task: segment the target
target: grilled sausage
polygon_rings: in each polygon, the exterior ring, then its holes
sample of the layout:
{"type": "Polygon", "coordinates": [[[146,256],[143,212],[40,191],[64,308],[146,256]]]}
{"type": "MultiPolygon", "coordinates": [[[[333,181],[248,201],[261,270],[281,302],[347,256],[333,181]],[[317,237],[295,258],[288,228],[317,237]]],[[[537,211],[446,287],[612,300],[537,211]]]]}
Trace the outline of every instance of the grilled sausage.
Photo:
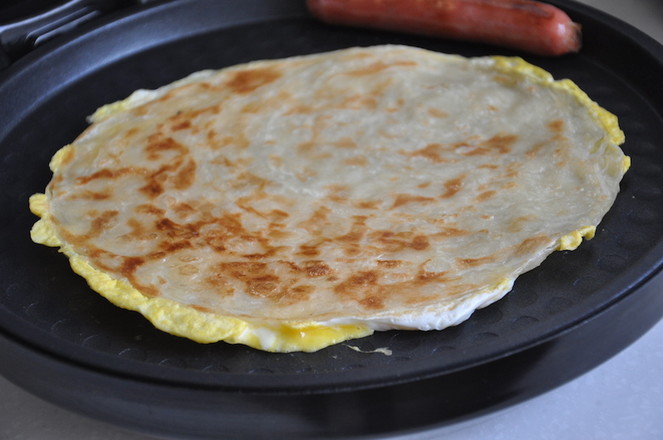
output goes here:
{"type": "Polygon", "coordinates": [[[492,44],[524,51],[540,55],[555,56],[578,51],[581,45],[580,25],[572,21],[567,14],[554,6],[531,0],[307,0],[308,9],[316,17],[328,23],[353,26],[376,28],[492,44]]]}

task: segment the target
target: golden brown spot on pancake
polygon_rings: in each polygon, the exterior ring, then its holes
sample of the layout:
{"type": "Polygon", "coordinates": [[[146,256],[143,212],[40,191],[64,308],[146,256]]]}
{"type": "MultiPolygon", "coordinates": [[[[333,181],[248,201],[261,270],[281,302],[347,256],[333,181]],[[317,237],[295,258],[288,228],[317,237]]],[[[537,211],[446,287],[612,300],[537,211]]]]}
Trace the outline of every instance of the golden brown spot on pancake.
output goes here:
{"type": "Polygon", "coordinates": [[[165,137],[160,133],[156,133],[148,137],[148,143],[145,149],[148,159],[153,160],[157,160],[161,158],[161,153],[168,151],[176,151],[180,154],[184,154],[188,153],[187,148],[170,137],[165,137]]]}
{"type": "Polygon", "coordinates": [[[299,104],[295,106],[294,106],[284,113],[286,116],[298,114],[307,114],[312,113],[316,110],[315,107],[308,105],[299,104]]]}
{"type": "Polygon", "coordinates": [[[528,158],[531,158],[537,155],[548,143],[547,141],[542,141],[544,142],[540,142],[536,143],[525,153],[528,158]]]}
{"type": "Polygon", "coordinates": [[[315,210],[307,220],[300,222],[297,226],[313,234],[317,231],[321,229],[328,221],[328,217],[331,212],[331,209],[325,206],[320,206],[315,210]]]}
{"type": "Polygon", "coordinates": [[[388,112],[396,112],[401,108],[402,108],[405,103],[405,100],[401,98],[398,98],[395,104],[397,105],[395,106],[389,107],[385,109],[388,112]]]}
{"type": "Polygon", "coordinates": [[[109,199],[113,197],[113,191],[109,188],[107,188],[102,191],[97,191],[85,190],[74,194],[71,198],[74,199],[93,200],[98,201],[105,200],[109,199]]]}
{"type": "Polygon", "coordinates": [[[252,241],[256,241],[260,243],[261,247],[266,251],[262,253],[257,253],[243,254],[242,257],[251,260],[266,260],[272,258],[280,252],[289,247],[283,246],[271,246],[267,240],[260,237],[256,237],[244,236],[243,238],[248,242],[252,241]]]}
{"type": "Polygon", "coordinates": [[[294,285],[296,280],[284,279],[278,275],[279,264],[288,265],[284,262],[273,262],[269,263],[236,261],[220,263],[215,266],[206,282],[220,287],[224,287],[227,292],[234,281],[242,284],[245,292],[252,296],[276,302],[281,305],[293,304],[307,299],[314,290],[311,285],[294,285]]]}
{"type": "Polygon", "coordinates": [[[379,251],[382,252],[399,252],[405,249],[424,250],[430,246],[428,239],[425,235],[417,235],[413,237],[413,233],[404,231],[400,232],[386,231],[376,231],[370,234],[370,239],[374,242],[380,244],[379,251]]]}
{"type": "Polygon", "coordinates": [[[554,120],[549,123],[548,124],[548,128],[552,131],[556,133],[560,133],[563,131],[564,127],[564,121],[562,120],[554,120]]]}
{"type": "Polygon", "coordinates": [[[239,279],[247,279],[251,277],[261,277],[265,275],[267,268],[267,264],[260,262],[253,262],[233,261],[231,262],[225,262],[217,264],[217,268],[239,279]]]}
{"type": "Polygon", "coordinates": [[[348,149],[352,149],[357,147],[357,146],[356,142],[352,139],[348,137],[343,137],[331,143],[334,146],[338,148],[348,149]]]}
{"type": "Polygon", "coordinates": [[[353,166],[363,166],[361,167],[368,165],[368,160],[366,156],[360,155],[359,156],[355,156],[350,158],[348,158],[343,161],[344,165],[353,166]]]}
{"type": "Polygon", "coordinates": [[[495,82],[499,83],[508,87],[512,87],[516,85],[518,83],[518,79],[514,76],[500,75],[495,75],[493,78],[495,82]]]}
{"type": "Polygon", "coordinates": [[[422,250],[427,249],[430,245],[427,237],[423,235],[419,235],[414,237],[409,247],[410,247],[415,250],[422,250]]]}
{"type": "Polygon", "coordinates": [[[235,93],[246,94],[262,86],[271,83],[283,75],[276,69],[272,67],[259,67],[261,68],[246,69],[235,72],[233,72],[230,79],[225,85],[231,88],[235,93]]]}
{"type": "MultiPolygon", "coordinates": [[[[190,304],[187,306],[197,311],[204,313],[214,313],[213,309],[203,306],[195,304],[190,304]]],[[[187,274],[182,274],[185,275],[187,274]]]]}
{"type": "Polygon", "coordinates": [[[497,257],[493,255],[477,258],[456,258],[456,262],[459,266],[464,267],[476,267],[488,263],[495,261],[497,257]]]}
{"type": "Polygon", "coordinates": [[[296,146],[298,152],[306,154],[311,152],[317,146],[316,142],[312,141],[306,141],[297,145],[297,148],[296,146]]]}
{"type": "Polygon", "coordinates": [[[150,297],[156,297],[160,296],[159,289],[153,286],[140,283],[137,278],[132,276],[128,276],[128,277],[132,284],[139,292],[145,296],[150,297]]]}
{"type": "Polygon", "coordinates": [[[190,159],[184,166],[179,169],[177,173],[173,176],[172,181],[175,189],[179,190],[183,190],[188,188],[192,185],[195,180],[196,170],[196,163],[190,159]]]}
{"type": "Polygon", "coordinates": [[[443,157],[442,154],[444,148],[441,144],[437,143],[432,143],[421,149],[410,152],[405,151],[401,151],[398,153],[411,157],[423,157],[435,163],[442,163],[449,162],[449,159],[443,157]]]}
{"type": "MultiPolygon", "coordinates": [[[[165,93],[156,100],[162,102],[175,99],[179,95],[184,95],[192,92],[192,89],[194,89],[198,86],[195,84],[185,84],[174,88],[165,93]]],[[[144,105],[140,107],[147,107],[144,105]]]]}
{"type": "Polygon", "coordinates": [[[238,145],[242,143],[242,141],[233,136],[224,136],[223,138],[215,140],[217,141],[211,145],[213,149],[217,149],[232,145],[238,145]]]}
{"type": "Polygon", "coordinates": [[[215,294],[224,297],[230,296],[235,292],[235,288],[232,285],[231,279],[225,276],[222,272],[216,271],[212,271],[205,277],[203,283],[213,289],[215,294]]]}
{"type": "Polygon", "coordinates": [[[344,281],[338,284],[334,288],[335,292],[344,295],[348,295],[355,296],[358,290],[377,285],[379,277],[377,271],[362,271],[349,277],[344,281]]]}
{"type": "Polygon", "coordinates": [[[445,271],[436,272],[432,271],[426,271],[422,269],[417,273],[415,280],[421,283],[439,282],[447,279],[447,272],[445,271]]]}
{"type": "Polygon", "coordinates": [[[154,230],[148,228],[141,222],[137,219],[132,217],[126,221],[126,225],[131,229],[131,232],[125,234],[120,237],[124,240],[130,241],[143,240],[150,240],[158,238],[158,234],[155,233],[154,230]]]}
{"type": "Polygon", "coordinates": [[[470,234],[470,231],[465,230],[452,227],[446,227],[432,235],[437,238],[445,238],[458,237],[470,234]]]}
{"type": "Polygon", "coordinates": [[[231,185],[233,189],[238,189],[254,187],[260,191],[272,183],[270,180],[264,178],[247,171],[243,172],[236,177],[231,185]]]}
{"type": "Polygon", "coordinates": [[[169,241],[191,239],[198,236],[198,228],[195,224],[177,223],[165,217],[159,219],[154,222],[154,226],[157,231],[159,231],[165,235],[169,241]]]}
{"type": "Polygon", "coordinates": [[[142,257],[123,257],[123,261],[121,266],[119,272],[123,274],[124,276],[129,277],[135,272],[137,268],[145,263],[145,259],[142,257]]]}
{"type": "Polygon", "coordinates": [[[294,235],[293,233],[288,230],[283,230],[281,225],[271,225],[267,233],[268,237],[277,240],[284,240],[288,239],[294,235]]]}
{"type": "Polygon", "coordinates": [[[147,214],[155,216],[164,216],[166,211],[154,205],[150,204],[140,204],[135,207],[134,210],[136,213],[143,214],[147,214]]]}
{"type": "Polygon", "coordinates": [[[370,295],[370,294],[358,301],[362,306],[367,309],[375,310],[384,308],[384,303],[382,299],[377,295],[370,295]]]}
{"type": "Polygon", "coordinates": [[[120,212],[116,210],[108,210],[104,211],[92,220],[89,230],[85,237],[86,239],[88,238],[95,237],[104,232],[116,224],[117,218],[120,212]]]}
{"type": "Polygon", "coordinates": [[[444,199],[449,198],[453,196],[461,190],[463,181],[467,176],[463,175],[456,178],[448,180],[444,183],[445,192],[438,197],[444,199]]]}
{"type": "Polygon", "coordinates": [[[216,115],[220,113],[222,108],[222,104],[218,103],[204,108],[202,108],[178,112],[175,116],[171,117],[171,121],[184,120],[192,120],[196,118],[201,115],[208,114],[216,115]]]}
{"type": "Polygon", "coordinates": [[[361,251],[360,241],[364,238],[367,230],[366,224],[365,224],[367,217],[363,216],[353,216],[354,221],[349,232],[341,236],[339,236],[334,239],[342,248],[344,253],[349,256],[353,256],[359,254],[361,251]]]}
{"type": "Polygon", "coordinates": [[[448,113],[439,109],[433,108],[428,108],[427,111],[430,116],[437,118],[445,118],[449,116],[448,113]]]}
{"type": "Polygon", "coordinates": [[[214,313],[214,310],[208,307],[203,306],[194,304],[191,304],[188,306],[195,310],[204,313],[214,313]]]}
{"type": "Polygon", "coordinates": [[[299,250],[296,254],[300,256],[311,257],[315,257],[319,255],[320,254],[319,245],[317,244],[303,244],[299,246],[299,250]]]}
{"type": "Polygon", "coordinates": [[[260,112],[264,110],[266,106],[264,102],[258,101],[252,101],[243,106],[241,110],[242,113],[251,113],[255,114],[260,112]]]}
{"type": "Polygon", "coordinates": [[[533,254],[539,249],[543,246],[549,245],[550,241],[550,237],[544,234],[540,234],[529,238],[525,240],[515,247],[515,255],[528,255],[533,254]]]}
{"type": "Polygon", "coordinates": [[[144,235],[145,231],[145,229],[142,223],[138,220],[132,217],[127,220],[126,224],[132,229],[132,233],[128,234],[129,237],[138,238],[144,235]]]}
{"type": "Polygon", "coordinates": [[[141,192],[150,198],[156,198],[164,192],[164,188],[162,184],[153,179],[151,180],[145,185],[139,188],[141,192]]]}
{"type": "Polygon", "coordinates": [[[377,260],[377,262],[378,266],[386,268],[395,268],[399,266],[403,263],[401,260],[377,260]]]}
{"type": "Polygon", "coordinates": [[[172,208],[176,215],[181,218],[185,218],[195,213],[196,209],[189,204],[185,202],[182,202],[175,204],[172,208]]]}
{"type": "Polygon", "coordinates": [[[139,117],[143,116],[147,114],[149,109],[147,105],[141,105],[130,110],[131,114],[135,117],[139,117]]]}
{"type": "Polygon", "coordinates": [[[200,257],[199,257],[195,255],[190,255],[184,254],[186,255],[181,255],[177,256],[177,260],[183,262],[194,262],[200,260],[200,257]]]}
{"type": "Polygon", "coordinates": [[[267,213],[266,217],[271,219],[275,221],[281,221],[286,219],[290,216],[287,212],[277,209],[273,209],[267,213]]]}
{"type": "Polygon", "coordinates": [[[309,278],[316,278],[331,275],[333,271],[326,263],[320,260],[309,260],[305,262],[300,266],[294,263],[289,263],[292,270],[298,273],[302,273],[309,278]]]}
{"type": "MultiPolygon", "coordinates": [[[[227,157],[223,155],[219,155],[214,158],[210,160],[210,163],[223,166],[230,169],[235,168],[239,167],[238,166],[237,162],[233,162],[227,157]]],[[[213,147],[213,149],[217,149],[217,147],[213,147]]]]}
{"type": "Polygon", "coordinates": [[[222,233],[214,234],[216,233],[210,233],[205,239],[206,244],[209,248],[218,253],[225,253],[227,249],[226,242],[228,239],[228,234],[222,233]]]}
{"type": "Polygon", "coordinates": [[[505,154],[510,152],[512,144],[517,141],[518,137],[517,135],[510,135],[496,135],[481,143],[481,145],[494,151],[495,150],[501,154],[505,154]]]}
{"type": "Polygon", "coordinates": [[[476,145],[467,142],[463,142],[455,144],[455,152],[464,156],[471,156],[495,154],[506,154],[511,151],[511,147],[517,140],[519,138],[515,135],[496,135],[476,145]]]}
{"type": "Polygon", "coordinates": [[[374,110],[378,107],[378,102],[375,98],[371,96],[357,95],[353,95],[346,98],[340,103],[339,107],[342,109],[356,110],[365,109],[374,110]]]}
{"type": "Polygon", "coordinates": [[[506,168],[505,173],[500,176],[502,178],[511,179],[517,177],[519,173],[518,169],[522,166],[522,162],[513,162],[506,168]]]}
{"type": "Polygon", "coordinates": [[[126,167],[115,170],[103,168],[87,176],[83,176],[76,178],[76,183],[83,185],[88,183],[94,180],[103,179],[114,179],[126,174],[132,173],[137,171],[137,169],[130,167],[126,167]]]}
{"type": "Polygon", "coordinates": [[[209,129],[206,134],[208,145],[214,148],[217,144],[216,144],[218,136],[218,133],[213,129],[209,129]]]}
{"type": "Polygon", "coordinates": [[[332,194],[327,195],[326,199],[334,203],[340,204],[344,204],[348,203],[348,198],[341,195],[332,193],[332,194]]]}
{"type": "MultiPolygon", "coordinates": [[[[115,257],[116,255],[92,245],[90,245],[87,250],[88,250],[87,254],[92,260],[110,256],[115,257]]],[[[85,238],[83,237],[70,234],[65,231],[62,231],[63,236],[68,240],[73,237],[72,243],[79,245],[82,243],[85,243],[85,238]]],[[[101,269],[106,270],[111,270],[113,269],[109,266],[102,263],[98,264],[101,269]]]]}
{"type": "Polygon", "coordinates": [[[361,200],[363,201],[358,201],[354,203],[353,204],[354,207],[361,209],[376,209],[380,207],[381,202],[377,200],[367,201],[369,200],[361,200]]]}
{"type": "Polygon", "coordinates": [[[262,276],[250,279],[246,281],[247,293],[254,296],[269,298],[278,295],[280,277],[272,274],[268,274],[262,276]]]}
{"type": "Polygon", "coordinates": [[[556,161],[555,165],[560,168],[566,166],[567,163],[569,163],[565,160],[561,160],[557,162],[556,161]]]}
{"type": "Polygon", "coordinates": [[[318,277],[327,276],[332,273],[332,269],[328,265],[321,261],[317,260],[305,261],[303,269],[307,277],[318,277]]]}
{"type": "Polygon", "coordinates": [[[331,184],[333,185],[328,185],[325,187],[329,192],[334,193],[340,193],[348,190],[350,188],[346,185],[342,184],[331,184]]]}
{"type": "Polygon", "coordinates": [[[293,296],[300,298],[305,298],[309,297],[311,293],[315,292],[315,287],[311,285],[299,285],[292,287],[292,291],[295,295],[293,296]]]}
{"type": "Polygon", "coordinates": [[[158,248],[166,252],[171,253],[184,249],[188,249],[193,248],[193,244],[188,240],[183,240],[173,241],[167,240],[169,241],[164,241],[160,242],[158,248]]]}
{"type": "Polygon", "coordinates": [[[408,194],[397,194],[395,198],[394,202],[391,208],[396,208],[407,204],[416,203],[429,203],[435,201],[435,199],[430,197],[420,196],[408,194]]]}
{"type": "Polygon", "coordinates": [[[432,301],[438,298],[436,295],[415,295],[413,296],[411,295],[404,299],[404,303],[411,306],[420,304],[432,301]]]}
{"type": "Polygon", "coordinates": [[[192,126],[191,121],[189,120],[184,120],[173,125],[169,128],[173,131],[178,131],[191,128],[192,126]]]}
{"type": "Polygon", "coordinates": [[[438,297],[437,295],[422,295],[422,287],[431,284],[436,284],[440,285],[454,280],[458,278],[449,277],[449,274],[445,271],[436,272],[432,271],[427,271],[422,267],[427,263],[423,263],[417,273],[412,277],[404,281],[381,285],[379,291],[381,297],[385,299],[397,296],[398,300],[406,304],[419,304],[427,302],[438,297]]]}
{"type": "Polygon", "coordinates": [[[512,219],[508,227],[508,231],[511,232],[517,232],[521,231],[523,227],[523,223],[525,223],[536,219],[537,217],[533,215],[524,215],[526,216],[522,216],[512,219]]]}
{"type": "Polygon", "coordinates": [[[362,271],[352,275],[343,281],[334,286],[334,292],[343,298],[352,299],[356,301],[365,308],[373,310],[384,308],[383,298],[384,290],[383,286],[379,286],[379,271],[362,271]]]}
{"type": "Polygon", "coordinates": [[[418,65],[413,61],[397,61],[389,64],[379,61],[365,67],[351,71],[345,72],[344,75],[355,76],[360,76],[373,75],[379,72],[394,66],[405,67],[410,67],[418,65]]]}
{"type": "Polygon", "coordinates": [[[275,155],[270,155],[269,158],[270,162],[272,162],[275,166],[279,167],[283,165],[283,159],[281,156],[275,155]]]}
{"type": "Polygon", "coordinates": [[[491,198],[496,195],[496,191],[492,190],[488,190],[490,191],[485,191],[478,195],[475,199],[475,201],[480,202],[487,200],[491,198]]]}

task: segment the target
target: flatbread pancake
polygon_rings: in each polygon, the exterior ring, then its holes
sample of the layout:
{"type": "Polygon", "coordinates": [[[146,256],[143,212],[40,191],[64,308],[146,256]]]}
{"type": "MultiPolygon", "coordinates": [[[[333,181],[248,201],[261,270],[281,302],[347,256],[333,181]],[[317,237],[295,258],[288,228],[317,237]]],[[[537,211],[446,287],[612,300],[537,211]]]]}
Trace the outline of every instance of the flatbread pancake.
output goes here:
{"type": "Polygon", "coordinates": [[[57,151],[50,165],[54,175],[44,194],[33,195],[30,208],[41,217],[31,232],[34,242],[60,247],[91,287],[119,306],[142,313],[161,330],[202,342],[228,341],[270,351],[312,351],[346,340],[389,329],[439,330],[466,320],[473,311],[503,297],[520,274],[533,268],[554,250],[571,250],[590,237],[613,202],[630,161],[617,146],[625,140],[614,116],[597,105],[570,80],[555,81],[548,73],[518,58],[491,57],[467,58],[404,46],[384,45],[274,60],[257,61],[214,71],[202,71],[153,91],[139,90],[125,100],[102,107],[91,118],[91,126],[72,143],[57,151]]]}

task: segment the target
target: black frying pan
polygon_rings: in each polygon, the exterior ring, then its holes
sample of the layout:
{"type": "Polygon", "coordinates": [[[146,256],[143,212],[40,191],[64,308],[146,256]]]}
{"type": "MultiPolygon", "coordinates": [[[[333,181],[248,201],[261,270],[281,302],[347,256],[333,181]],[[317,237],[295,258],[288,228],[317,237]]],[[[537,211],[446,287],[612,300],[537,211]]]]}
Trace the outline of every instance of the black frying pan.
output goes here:
{"type": "Polygon", "coordinates": [[[43,45],[0,72],[0,198],[0,237],[4,249],[0,258],[0,372],[15,383],[52,402],[126,428],[172,438],[324,438],[380,435],[432,428],[489,412],[540,394],[582,374],[617,353],[655,324],[663,314],[663,296],[655,289],[662,282],[663,252],[663,88],[663,48],[641,32],[592,8],[566,0],[553,1],[584,27],[585,44],[581,53],[557,58],[540,58],[489,46],[324,25],[308,17],[302,0],[181,0],[136,7],[105,17],[43,45]],[[466,323],[440,332],[389,331],[312,353],[272,354],[222,343],[202,345],[159,332],[137,313],[118,309],[91,291],[57,251],[31,243],[28,232],[36,218],[26,209],[29,195],[43,190],[50,177],[47,165],[52,154],[86,128],[85,117],[101,105],[124,97],[137,88],[154,88],[200,69],[220,67],[256,59],[281,57],[383,43],[400,43],[469,56],[496,54],[521,56],[560,77],[571,78],[601,105],[618,115],[628,141],[622,146],[634,164],[622,183],[622,192],[598,229],[596,237],[573,252],[557,252],[536,269],[520,277],[506,299],[476,313],[466,323]],[[349,344],[367,351],[386,346],[393,355],[357,352],[349,344]]]}

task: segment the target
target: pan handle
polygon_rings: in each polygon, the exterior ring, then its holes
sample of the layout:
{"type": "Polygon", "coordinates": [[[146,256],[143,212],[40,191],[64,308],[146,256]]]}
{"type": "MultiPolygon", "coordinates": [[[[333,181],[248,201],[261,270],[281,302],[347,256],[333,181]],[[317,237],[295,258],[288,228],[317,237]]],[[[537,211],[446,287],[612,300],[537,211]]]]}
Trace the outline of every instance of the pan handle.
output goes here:
{"type": "Polygon", "coordinates": [[[0,70],[8,67],[11,63],[29,52],[36,47],[56,36],[66,33],[77,26],[103,14],[145,1],[135,0],[62,0],[50,9],[38,12],[33,15],[22,18],[12,22],[0,24],[0,70]]]}

